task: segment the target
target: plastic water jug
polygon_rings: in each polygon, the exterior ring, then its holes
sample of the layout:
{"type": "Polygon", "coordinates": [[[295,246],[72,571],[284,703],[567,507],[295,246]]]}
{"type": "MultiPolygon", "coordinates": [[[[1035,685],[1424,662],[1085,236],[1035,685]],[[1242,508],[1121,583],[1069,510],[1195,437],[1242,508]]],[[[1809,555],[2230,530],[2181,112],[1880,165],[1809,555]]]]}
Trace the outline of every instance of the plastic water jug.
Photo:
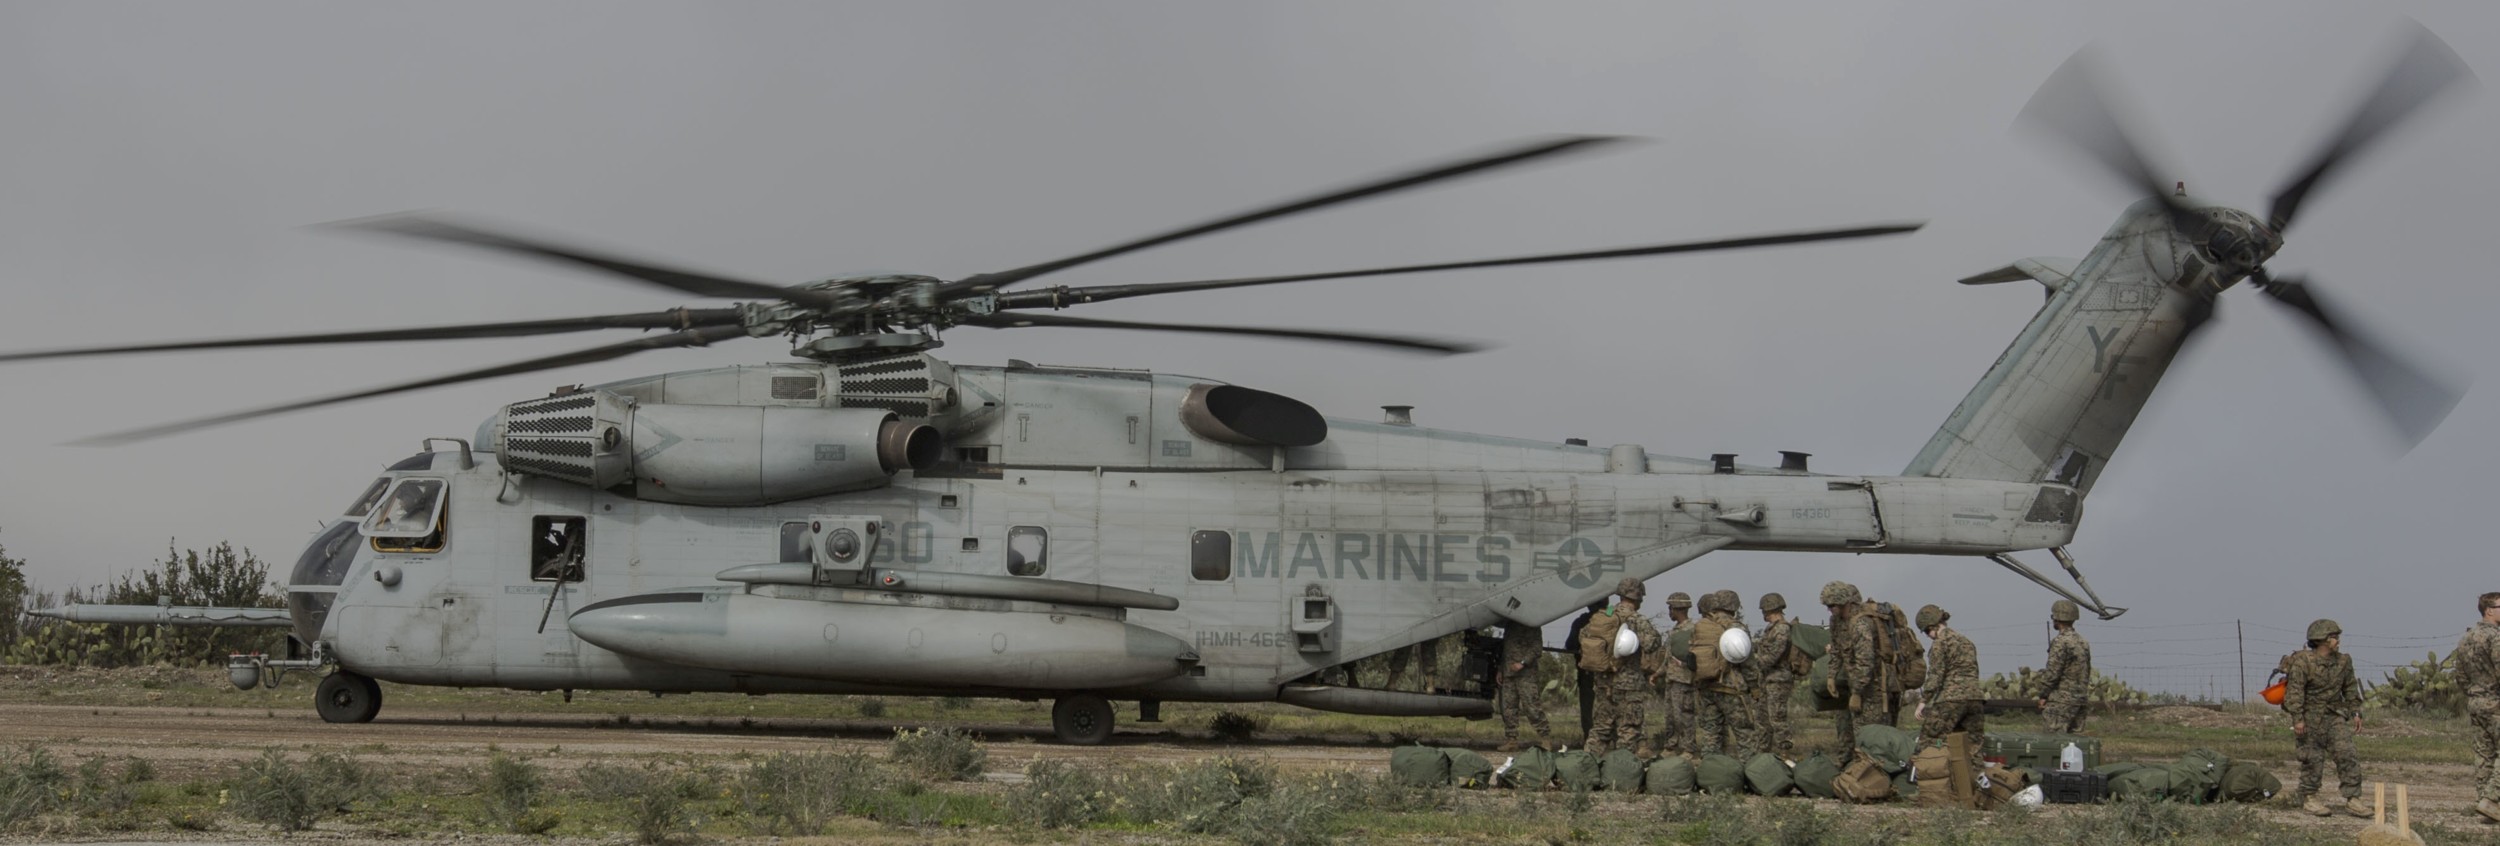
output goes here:
{"type": "Polygon", "coordinates": [[[2081,772],[2084,768],[2084,756],[2082,751],[2075,743],[2069,742],[2061,750],[2058,768],[2059,772],[2081,772]]]}

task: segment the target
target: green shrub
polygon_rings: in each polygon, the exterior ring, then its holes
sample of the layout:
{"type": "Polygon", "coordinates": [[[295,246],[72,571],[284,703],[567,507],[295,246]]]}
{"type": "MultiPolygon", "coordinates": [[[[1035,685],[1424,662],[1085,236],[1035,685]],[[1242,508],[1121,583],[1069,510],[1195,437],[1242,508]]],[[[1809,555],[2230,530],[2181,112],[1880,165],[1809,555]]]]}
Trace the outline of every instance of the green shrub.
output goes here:
{"type": "Polygon", "coordinates": [[[1245,800],[1268,795],[1275,787],[1276,775],[1273,766],[1261,761],[1224,756],[1166,770],[1159,787],[1149,775],[1129,799],[1137,821],[1170,823],[1190,833],[1216,833],[1225,830],[1245,800]]]}
{"type": "Polygon", "coordinates": [[[16,751],[0,756],[0,830],[6,830],[58,806],[70,777],[47,750],[34,744],[29,744],[16,751]]]}
{"type": "Polygon", "coordinates": [[[1024,768],[1025,781],[1008,794],[1008,810],[1015,819],[1024,824],[1047,828],[1066,828],[1086,825],[1103,817],[1113,802],[1105,780],[1085,766],[1062,759],[1037,758],[1024,768]]]}
{"type": "Polygon", "coordinates": [[[1247,846],[1319,846],[1333,841],[1333,832],[1342,807],[1342,797],[1308,782],[1296,782],[1243,799],[1236,812],[1225,820],[1220,832],[1247,846]]]}
{"type": "Polygon", "coordinates": [[[268,748],[258,760],[243,765],[230,793],[235,812],[244,818],[290,832],[308,829],[330,809],[323,801],[322,789],[304,768],[275,748],[268,748]]]}
{"type": "Polygon", "coordinates": [[[857,713],[862,717],[871,719],[882,718],[887,713],[887,703],[883,698],[869,697],[860,699],[856,703],[857,713]]]}
{"type": "Polygon", "coordinates": [[[596,764],[584,766],[578,774],[585,792],[595,799],[618,804],[639,842],[646,844],[669,843],[689,835],[694,827],[688,800],[710,794],[711,787],[702,774],[684,771],[664,771],[655,762],[638,769],[596,764]]]}
{"type": "Polygon", "coordinates": [[[958,728],[947,728],[898,730],[890,745],[889,760],[915,776],[932,781],[968,781],[978,779],[986,768],[987,750],[974,736],[958,728]]]}
{"type": "Polygon", "coordinates": [[[1228,710],[1219,713],[1209,720],[1208,730],[1215,739],[1229,743],[1242,743],[1250,741],[1264,726],[1260,720],[1251,716],[1228,710]]]}
{"type": "Polygon", "coordinates": [[[534,764],[495,751],[490,757],[480,792],[483,796],[487,822],[512,834],[545,835],[560,823],[560,816],[538,807],[544,791],[541,769],[534,764]]]}
{"type": "Polygon", "coordinates": [[[886,789],[889,779],[875,760],[860,752],[838,753],[779,753],[758,761],[741,776],[738,794],[756,832],[776,836],[811,836],[821,833],[826,825],[842,814],[867,811],[876,798],[886,789]]]}

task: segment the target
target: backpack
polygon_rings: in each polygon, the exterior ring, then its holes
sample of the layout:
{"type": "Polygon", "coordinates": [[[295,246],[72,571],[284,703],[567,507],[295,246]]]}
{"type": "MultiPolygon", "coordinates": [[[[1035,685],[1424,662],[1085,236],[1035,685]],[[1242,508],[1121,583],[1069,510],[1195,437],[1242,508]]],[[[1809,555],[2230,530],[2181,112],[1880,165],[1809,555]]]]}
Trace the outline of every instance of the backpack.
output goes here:
{"type": "Polygon", "coordinates": [[[1636,793],[1642,790],[1646,767],[1631,749],[1616,749],[1607,753],[1600,761],[1601,784],[1607,789],[1625,793],[1636,793]]]}
{"type": "Polygon", "coordinates": [[[1925,654],[1907,615],[1895,604],[1869,602],[1868,609],[1875,614],[1878,646],[1875,653],[1879,668],[1887,671],[1887,691],[1895,693],[1919,689],[1924,685],[1927,668],[1925,654]]]}
{"type": "Polygon", "coordinates": [[[1893,779],[1871,760],[1860,758],[1841,771],[1831,784],[1830,788],[1835,797],[1847,802],[1863,804],[1883,801],[1891,798],[1894,794],[1893,779]]]}
{"type": "Polygon", "coordinates": [[[1651,762],[1647,767],[1644,787],[1646,792],[1653,795],[1670,796],[1686,796],[1692,794],[1697,786],[1695,770],[1691,761],[1682,755],[1670,754],[1651,762]]]}
{"type": "Polygon", "coordinates": [[[1729,664],[1716,648],[1720,637],[1727,629],[1726,624],[1705,618],[1695,626],[1691,639],[1703,648],[1692,648],[1694,680],[1698,683],[1716,682],[1729,670],[1729,664]]]}
{"type": "Polygon", "coordinates": [[[1611,672],[1617,668],[1614,641],[1623,621],[1613,607],[1592,615],[1581,630],[1578,644],[1579,656],[1578,669],[1594,672],[1611,672]]]}

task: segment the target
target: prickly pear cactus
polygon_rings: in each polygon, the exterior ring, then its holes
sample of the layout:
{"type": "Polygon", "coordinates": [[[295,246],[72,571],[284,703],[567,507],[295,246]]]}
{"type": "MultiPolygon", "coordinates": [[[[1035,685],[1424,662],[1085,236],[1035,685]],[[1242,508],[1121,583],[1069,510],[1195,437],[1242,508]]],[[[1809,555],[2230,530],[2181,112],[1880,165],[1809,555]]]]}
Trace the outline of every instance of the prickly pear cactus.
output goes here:
{"type": "Polygon", "coordinates": [[[2464,714],[2464,694],[2456,676],[2453,656],[2444,659],[2432,650],[2424,660],[2390,670],[2382,682],[2371,686],[2365,694],[2365,703],[2370,708],[2413,710],[2457,716],[2464,714]]]}

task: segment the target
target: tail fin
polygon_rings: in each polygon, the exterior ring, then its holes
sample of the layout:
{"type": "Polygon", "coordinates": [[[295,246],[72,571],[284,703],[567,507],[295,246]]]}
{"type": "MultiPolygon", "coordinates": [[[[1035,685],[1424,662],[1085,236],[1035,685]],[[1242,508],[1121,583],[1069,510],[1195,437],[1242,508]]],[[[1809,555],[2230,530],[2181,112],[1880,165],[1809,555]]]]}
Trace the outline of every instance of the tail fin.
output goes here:
{"type": "Polygon", "coordinates": [[[1969,285],[2030,278],[2049,288],[2048,301],[1905,470],[1903,475],[2067,484],[2087,494],[2189,333],[2210,313],[2211,299],[2195,286],[2175,287],[2172,280],[2208,274],[2189,250],[2171,250],[2167,239],[2124,237],[2116,229],[2087,260],[2032,259],[1960,281],[1969,285]]]}

